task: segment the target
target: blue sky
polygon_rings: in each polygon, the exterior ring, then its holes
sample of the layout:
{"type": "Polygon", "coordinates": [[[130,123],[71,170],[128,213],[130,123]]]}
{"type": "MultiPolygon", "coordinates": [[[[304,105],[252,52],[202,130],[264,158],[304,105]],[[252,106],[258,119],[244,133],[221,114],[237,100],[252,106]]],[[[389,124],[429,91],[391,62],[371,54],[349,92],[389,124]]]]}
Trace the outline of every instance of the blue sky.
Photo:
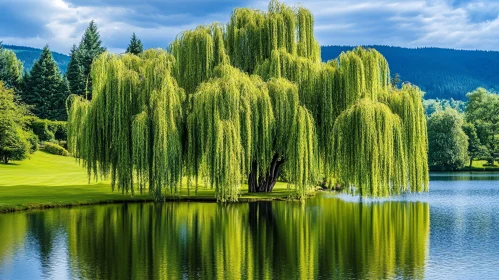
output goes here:
{"type": "MultiPolygon", "coordinates": [[[[83,32],[91,18],[97,22],[104,43],[111,52],[122,52],[126,47],[132,32],[136,32],[146,48],[155,47],[166,47],[179,32],[216,21],[226,23],[229,19],[231,11],[237,7],[248,7],[266,10],[269,1],[249,0],[217,0],[213,1],[193,0],[174,1],[168,0],[0,0],[0,40],[7,44],[41,47],[48,43],[54,51],[68,53],[72,45],[79,42],[83,32]]],[[[322,0],[300,1],[290,0],[285,2],[291,5],[299,4],[311,10],[315,17],[315,33],[320,45],[356,45],[375,44],[414,47],[428,46],[465,49],[499,50],[499,0],[406,0],[402,1],[374,0],[322,0]]]]}

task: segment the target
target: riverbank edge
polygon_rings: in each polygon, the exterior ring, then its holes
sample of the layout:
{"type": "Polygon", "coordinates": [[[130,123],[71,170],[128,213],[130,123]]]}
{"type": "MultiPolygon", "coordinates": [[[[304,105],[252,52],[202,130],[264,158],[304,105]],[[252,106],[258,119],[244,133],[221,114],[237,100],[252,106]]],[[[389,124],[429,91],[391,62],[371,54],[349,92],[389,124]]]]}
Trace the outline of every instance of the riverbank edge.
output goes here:
{"type": "Polygon", "coordinates": [[[497,168],[486,168],[474,169],[476,168],[468,169],[450,170],[429,170],[429,172],[434,173],[470,173],[475,172],[479,173],[488,172],[495,173],[499,173],[499,167],[495,167],[497,168]]]}
{"type": "MultiPolygon", "coordinates": [[[[38,204],[34,203],[17,205],[0,206],[0,214],[19,212],[23,212],[35,210],[44,210],[58,208],[71,208],[83,206],[99,205],[118,204],[152,203],[190,202],[218,203],[215,197],[201,197],[193,195],[194,196],[167,196],[161,201],[157,201],[151,197],[134,197],[128,196],[121,199],[86,201],[81,201],[57,203],[42,203],[38,204]]],[[[243,197],[239,198],[237,202],[219,202],[223,204],[259,202],[282,201],[300,201],[315,196],[322,188],[317,188],[312,190],[303,197],[299,199],[288,194],[280,196],[255,198],[256,197],[247,198],[243,197]]],[[[251,195],[259,195],[257,193],[251,195]]]]}

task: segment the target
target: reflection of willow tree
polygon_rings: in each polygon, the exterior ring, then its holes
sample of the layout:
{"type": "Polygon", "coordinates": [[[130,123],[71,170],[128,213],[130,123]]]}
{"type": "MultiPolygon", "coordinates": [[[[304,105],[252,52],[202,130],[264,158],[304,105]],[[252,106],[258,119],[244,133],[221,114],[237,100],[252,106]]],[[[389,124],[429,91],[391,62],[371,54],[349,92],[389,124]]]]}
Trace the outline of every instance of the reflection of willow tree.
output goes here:
{"type": "Polygon", "coordinates": [[[72,213],[68,227],[68,245],[72,266],[76,276],[88,279],[96,279],[100,278],[115,279],[131,278],[136,279],[179,279],[183,278],[236,279],[249,273],[245,260],[252,252],[244,232],[244,225],[247,208],[239,205],[233,207],[207,203],[182,203],[157,206],[149,204],[86,208],[72,213]]]}
{"type": "Polygon", "coordinates": [[[144,279],[179,278],[233,279],[244,278],[276,278],[291,279],[299,277],[309,279],[326,275],[342,278],[384,278],[399,277],[420,278],[424,276],[424,264],[427,252],[429,233],[429,206],[424,203],[392,202],[364,204],[346,202],[335,199],[318,198],[311,203],[255,203],[236,205],[221,205],[205,203],[180,203],[160,205],[142,205],[108,206],[72,210],[68,224],[68,248],[73,269],[77,276],[85,278],[140,278],[144,279]]]}
{"type": "Polygon", "coordinates": [[[424,274],[424,267],[429,238],[429,205],[425,203],[397,202],[371,203],[366,204],[360,203],[351,203],[339,200],[335,204],[324,204],[324,211],[330,214],[328,218],[329,223],[325,223],[320,227],[322,248],[330,248],[329,252],[321,252],[320,259],[326,258],[336,265],[331,265],[324,263],[320,263],[320,271],[325,270],[334,275],[338,272],[351,278],[371,279],[390,278],[398,275],[413,278],[422,278],[424,274]]]}
{"type": "Polygon", "coordinates": [[[235,9],[227,25],[214,24],[179,33],[167,52],[147,51],[139,56],[102,54],[92,66],[93,95],[99,97],[89,102],[73,97],[69,112],[68,146],[73,153],[84,160],[90,174],[108,176],[120,190],[133,192],[135,182],[142,189],[147,186],[157,198],[161,197],[163,187],[176,194],[183,175],[197,181],[200,176],[215,190],[218,201],[237,201],[241,183],[247,180],[250,192],[270,192],[284,169],[287,181],[295,185],[299,196],[318,183],[328,186],[339,184],[358,187],[363,195],[384,196],[405,191],[427,191],[428,182],[426,122],[422,107],[422,95],[419,88],[407,85],[400,90],[390,85],[390,72],[386,59],[376,50],[358,48],[340,55],[337,59],[324,63],[320,61],[320,48],[314,36],[314,20],[310,11],[301,7],[293,8],[277,1],[271,0],[267,12],[243,8],[235,9]]]}
{"type": "Polygon", "coordinates": [[[13,214],[1,214],[0,217],[0,266],[7,262],[11,260],[16,250],[24,244],[26,236],[28,223],[27,222],[26,215],[23,213],[20,214],[17,213],[13,214]]]}

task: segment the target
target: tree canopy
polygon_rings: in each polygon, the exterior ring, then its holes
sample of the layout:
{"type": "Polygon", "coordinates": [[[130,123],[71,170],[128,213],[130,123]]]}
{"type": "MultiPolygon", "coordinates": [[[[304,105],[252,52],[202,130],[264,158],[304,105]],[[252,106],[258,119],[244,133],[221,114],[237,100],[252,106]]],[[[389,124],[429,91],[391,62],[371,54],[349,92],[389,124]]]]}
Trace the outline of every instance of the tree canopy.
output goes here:
{"type": "Polygon", "coordinates": [[[475,127],[478,138],[482,144],[486,146],[490,157],[493,158],[493,154],[497,151],[498,144],[496,139],[496,135],[499,131],[499,95],[490,92],[482,88],[479,88],[474,91],[467,94],[468,100],[465,112],[465,118],[467,122],[472,124],[475,127]]]}
{"type": "Polygon", "coordinates": [[[86,82],[82,60],[83,59],[80,50],[74,44],[70,52],[70,59],[67,70],[65,74],[66,79],[68,80],[70,92],[77,95],[85,96],[86,88],[86,82]]]}
{"type": "Polygon", "coordinates": [[[73,94],[85,96],[89,101],[92,97],[92,78],[90,74],[93,60],[101,54],[106,51],[106,48],[102,46],[102,42],[100,36],[97,25],[94,20],[91,20],[83,35],[78,47],[73,47],[71,54],[71,59],[69,64],[67,77],[69,82],[69,86],[73,94]]]}
{"type": "Polygon", "coordinates": [[[298,196],[303,196],[314,185],[353,187],[362,195],[383,196],[406,191],[427,191],[428,181],[426,119],[422,103],[422,92],[416,87],[405,83],[401,89],[392,86],[388,64],[385,58],[374,49],[355,48],[326,63],[320,62],[320,50],[314,37],[312,13],[301,7],[293,8],[277,1],[271,1],[267,12],[248,9],[235,9],[227,26],[216,23],[180,33],[169,47],[169,52],[150,50],[136,56],[103,54],[95,62],[91,70],[93,100],[89,102],[77,97],[71,98],[69,124],[69,147],[76,156],[84,160],[90,174],[97,176],[111,176],[113,185],[124,191],[134,191],[135,185],[141,190],[146,186],[160,199],[164,188],[175,195],[181,185],[182,177],[187,176],[189,188],[201,179],[216,190],[216,198],[220,201],[237,201],[242,182],[246,181],[251,192],[270,192],[279,177],[295,186],[298,196]]]}
{"type": "Polygon", "coordinates": [[[34,64],[29,74],[25,78],[22,99],[25,103],[32,106],[32,112],[40,118],[54,120],[67,120],[67,115],[65,105],[66,100],[69,95],[69,89],[67,80],[62,75],[56,63],[53,58],[48,46],[45,46],[39,59],[34,64]]]}
{"type": "Polygon", "coordinates": [[[3,81],[5,87],[14,89],[19,95],[21,89],[23,72],[23,66],[22,62],[18,59],[16,55],[13,51],[3,48],[0,41],[0,81],[3,81]]]}
{"type": "Polygon", "coordinates": [[[444,110],[435,112],[428,120],[428,124],[429,160],[429,165],[433,168],[445,170],[454,170],[464,167],[468,160],[467,150],[468,148],[468,138],[462,129],[463,123],[462,117],[454,109],[448,108],[444,110]]]}

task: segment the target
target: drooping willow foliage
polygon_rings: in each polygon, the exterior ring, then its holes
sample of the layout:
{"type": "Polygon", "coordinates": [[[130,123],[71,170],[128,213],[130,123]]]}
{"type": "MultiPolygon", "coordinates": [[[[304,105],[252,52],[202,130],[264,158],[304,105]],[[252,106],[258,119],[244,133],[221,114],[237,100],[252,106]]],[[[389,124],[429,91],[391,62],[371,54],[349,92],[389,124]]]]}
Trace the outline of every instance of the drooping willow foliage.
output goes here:
{"type": "Polygon", "coordinates": [[[312,186],[317,177],[317,139],[315,127],[315,122],[312,115],[305,107],[300,104],[297,86],[285,79],[273,79],[268,82],[269,93],[272,101],[275,119],[274,152],[286,161],[283,166],[290,182],[295,184],[300,195],[304,195],[310,186],[312,186]]]}
{"type": "Polygon", "coordinates": [[[313,114],[318,132],[319,144],[319,163],[327,181],[331,180],[332,172],[331,164],[334,151],[332,147],[333,126],[337,117],[348,108],[363,98],[369,98],[376,101],[379,93],[386,91],[389,87],[389,70],[387,60],[378,52],[371,49],[356,48],[352,51],[341,54],[338,60],[334,60],[328,63],[317,63],[309,59],[290,54],[284,49],[273,51],[271,57],[260,64],[255,68],[255,73],[266,79],[274,77],[282,77],[294,82],[299,86],[300,100],[313,114]]]}
{"type": "Polygon", "coordinates": [[[314,23],[312,14],[306,9],[302,8],[294,9],[278,1],[272,0],[267,13],[261,11],[244,8],[235,9],[227,26],[227,49],[233,65],[238,68],[246,72],[252,73],[256,66],[266,59],[270,58],[274,50],[284,49],[287,53],[309,59],[314,62],[320,62],[320,49],[319,45],[315,39],[313,31],[314,23]]]}
{"type": "MultiPolygon", "coordinates": [[[[214,77],[201,85],[192,97],[192,111],[187,120],[188,141],[187,154],[187,171],[191,177],[202,177],[215,188],[217,199],[221,201],[236,201],[242,179],[253,174],[256,181],[271,175],[269,168],[280,160],[290,168],[290,181],[294,183],[303,194],[311,184],[314,161],[315,138],[314,122],[307,110],[299,105],[297,87],[286,80],[270,81],[269,86],[256,76],[251,77],[237,69],[227,65],[216,67],[214,77]],[[277,113],[277,121],[273,110],[277,113]]],[[[259,183],[249,181],[250,185],[259,183]]]]}
{"type": "Polygon", "coordinates": [[[185,98],[183,92],[171,75],[174,58],[162,50],[148,50],[139,57],[130,54],[118,56],[107,53],[100,56],[93,64],[91,73],[93,81],[93,99],[89,102],[73,96],[69,103],[68,146],[76,157],[84,159],[89,175],[93,174],[95,178],[111,176],[112,185],[123,192],[134,191],[134,178],[136,178],[141,191],[147,184],[151,192],[159,196],[163,187],[168,187],[174,192],[180,185],[182,174],[182,141],[183,117],[182,104],[185,98]]]}
{"type": "Polygon", "coordinates": [[[403,123],[403,128],[404,150],[407,157],[408,166],[407,166],[410,190],[414,192],[428,191],[428,183],[429,179],[428,166],[428,141],[426,119],[423,105],[421,101],[422,97],[422,93],[418,87],[408,84],[404,84],[401,90],[391,91],[380,95],[380,100],[388,105],[394,113],[400,116],[403,123]]]}
{"type": "Polygon", "coordinates": [[[140,190],[148,187],[159,198],[163,187],[177,194],[183,176],[188,176],[188,186],[198,186],[199,178],[215,189],[218,201],[236,201],[242,184],[246,181],[250,192],[271,192],[278,177],[295,185],[299,195],[304,195],[310,187],[319,183],[325,186],[356,186],[362,195],[384,196],[405,191],[427,191],[428,182],[426,120],[423,114],[420,89],[407,85],[399,90],[390,86],[390,72],[386,59],[374,49],[355,48],[326,63],[320,62],[320,49],[313,32],[314,22],[312,14],[303,7],[293,8],[273,0],[267,12],[241,8],[235,9],[227,25],[214,24],[183,32],[169,46],[169,54],[163,51],[148,51],[138,56],[129,55],[119,56],[104,54],[95,63],[92,70],[94,100],[90,102],[72,96],[69,103],[69,146],[75,156],[84,160],[90,175],[111,176],[113,184],[123,191],[133,191],[136,185],[140,190]]]}
{"type": "Polygon", "coordinates": [[[407,171],[406,164],[407,158],[404,150],[403,131],[402,122],[399,116],[393,113],[387,105],[367,99],[364,99],[343,112],[338,118],[333,129],[333,157],[332,170],[333,176],[341,182],[345,182],[359,188],[361,195],[380,197],[388,196],[393,193],[400,193],[406,190],[407,182],[407,171]]]}
{"type": "Polygon", "coordinates": [[[228,63],[228,57],[225,50],[224,43],[223,27],[217,23],[210,26],[200,26],[193,30],[186,31],[178,35],[176,39],[170,44],[170,51],[176,59],[174,75],[181,87],[185,89],[187,93],[193,93],[201,82],[205,81],[212,76],[214,68],[218,65],[228,63]]]}

